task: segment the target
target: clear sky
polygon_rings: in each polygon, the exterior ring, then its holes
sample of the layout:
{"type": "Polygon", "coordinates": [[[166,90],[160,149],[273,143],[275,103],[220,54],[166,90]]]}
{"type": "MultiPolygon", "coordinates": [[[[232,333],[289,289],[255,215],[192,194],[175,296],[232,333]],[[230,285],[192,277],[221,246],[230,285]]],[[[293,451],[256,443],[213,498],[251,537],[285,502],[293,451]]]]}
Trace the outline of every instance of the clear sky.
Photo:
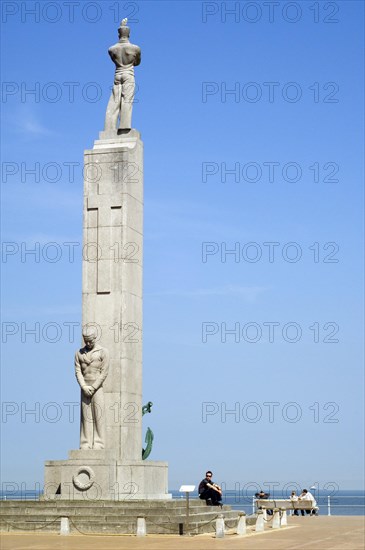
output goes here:
{"type": "Polygon", "coordinates": [[[363,3],[359,1],[315,2],[87,2],[10,2],[2,1],[3,54],[2,139],[2,344],[2,482],[26,483],[30,489],[43,481],[43,461],[67,458],[68,450],[78,448],[78,414],[73,420],[68,404],[79,401],[79,390],[73,372],[73,354],[80,342],[81,309],[82,175],[83,150],[91,148],[102,127],[114,70],[106,49],[116,41],[120,19],[129,17],[132,41],[142,47],[142,63],[136,70],[138,89],[132,123],[142,133],[145,149],[144,305],[144,401],[153,400],[153,413],[143,420],[156,433],[151,459],[169,461],[169,488],[198,482],[208,467],[228,488],[292,483],[347,489],[363,487],[363,147],[363,3]],[[33,247],[37,255],[24,253],[33,247]]]}

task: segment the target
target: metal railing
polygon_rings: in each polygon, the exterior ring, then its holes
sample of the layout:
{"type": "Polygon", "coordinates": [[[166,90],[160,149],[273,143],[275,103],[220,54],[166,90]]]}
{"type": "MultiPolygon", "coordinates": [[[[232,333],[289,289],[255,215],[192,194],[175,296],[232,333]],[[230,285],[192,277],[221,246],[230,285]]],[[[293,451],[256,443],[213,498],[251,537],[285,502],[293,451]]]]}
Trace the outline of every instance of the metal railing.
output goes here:
{"type": "MultiPolygon", "coordinates": [[[[329,495],[327,497],[323,496],[317,497],[317,505],[319,509],[327,507],[327,516],[333,515],[331,511],[341,508],[347,509],[348,508],[360,508],[364,509],[365,514],[365,502],[358,504],[350,503],[352,504],[339,504],[338,501],[344,499],[360,499],[365,500],[365,495],[329,495]]],[[[252,513],[254,514],[256,510],[256,498],[254,495],[252,498],[252,513]]]]}

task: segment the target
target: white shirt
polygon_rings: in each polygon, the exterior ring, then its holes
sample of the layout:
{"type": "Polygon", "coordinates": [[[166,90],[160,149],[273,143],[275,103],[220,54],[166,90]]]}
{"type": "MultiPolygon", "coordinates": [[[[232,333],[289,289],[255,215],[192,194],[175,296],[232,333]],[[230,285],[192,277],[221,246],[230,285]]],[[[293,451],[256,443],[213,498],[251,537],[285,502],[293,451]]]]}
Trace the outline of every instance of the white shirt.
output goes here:
{"type": "Polygon", "coordinates": [[[313,495],[308,491],[307,493],[303,494],[299,497],[301,501],[302,500],[307,500],[312,501],[312,505],[314,509],[317,505],[316,501],[313,495]]]}

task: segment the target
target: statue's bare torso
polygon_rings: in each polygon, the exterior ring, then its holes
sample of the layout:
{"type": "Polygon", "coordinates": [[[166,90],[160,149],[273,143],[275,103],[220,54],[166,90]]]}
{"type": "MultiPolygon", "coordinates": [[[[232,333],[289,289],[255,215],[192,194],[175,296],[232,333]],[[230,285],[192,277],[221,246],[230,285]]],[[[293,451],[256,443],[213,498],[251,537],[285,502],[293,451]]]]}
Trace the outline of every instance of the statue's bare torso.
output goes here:
{"type": "Polygon", "coordinates": [[[141,58],[141,52],[139,47],[135,45],[128,42],[129,43],[118,43],[110,47],[108,51],[110,56],[112,60],[116,65],[116,69],[121,68],[131,68],[140,64],[141,58]]]}

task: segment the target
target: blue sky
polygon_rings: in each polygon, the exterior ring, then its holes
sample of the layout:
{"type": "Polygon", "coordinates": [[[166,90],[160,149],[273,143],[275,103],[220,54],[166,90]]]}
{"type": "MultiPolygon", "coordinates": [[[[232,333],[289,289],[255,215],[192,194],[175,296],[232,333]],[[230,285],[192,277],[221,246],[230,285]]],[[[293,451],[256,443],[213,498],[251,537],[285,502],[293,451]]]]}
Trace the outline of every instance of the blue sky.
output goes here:
{"type": "Polygon", "coordinates": [[[42,483],[44,460],[66,458],[68,450],[78,447],[78,419],[71,423],[65,403],[78,401],[79,391],[73,375],[73,353],[79,342],[79,331],[71,342],[67,326],[81,322],[81,257],[79,245],[71,262],[67,243],[82,242],[83,150],[91,148],[102,128],[114,71],[106,49],[116,41],[120,19],[129,15],[132,41],[142,47],[142,64],[136,70],[138,89],[132,124],[141,132],[145,148],[144,306],[144,400],[155,404],[147,423],[156,434],[151,459],[169,461],[170,488],[198,481],[208,467],[226,486],[294,482],[303,485],[336,483],[340,489],[362,488],[363,423],[363,4],[359,2],[280,2],[273,15],[265,2],[193,2],[84,2],[74,6],[73,21],[64,2],[3,2],[2,197],[2,239],[6,243],[2,260],[2,399],[5,405],[2,428],[2,480],[8,482],[42,483]],[[61,329],[59,342],[51,343],[53,333],[42,335],[49,322],[61,329]],[[40,341],[25,331],[39,323],[40,341]],[[39,262],[24,249],[38,246],[39,262]],[[225,7],[239,6],[234,15],[224,14],[225,7]],[[25,415],[25,410],[39,407],[40,415],[25,415]],[[47,261],[52,255],[57,249],[60,261],[47,261]],[[275,334],[270,338],[269,323],[275,323],[275,334]],[[224,328],[240,331],[225,337],[224,328]],[[54,412],[61,415],[57,423],[50,420],[54,412]],[[237,255],[225,255],[224,250],[237,250],[237,255]],[[215,251],[203,258],[202,251],[215,251]],[[233,408],[239,416],[226,413],[233,408]]]}

